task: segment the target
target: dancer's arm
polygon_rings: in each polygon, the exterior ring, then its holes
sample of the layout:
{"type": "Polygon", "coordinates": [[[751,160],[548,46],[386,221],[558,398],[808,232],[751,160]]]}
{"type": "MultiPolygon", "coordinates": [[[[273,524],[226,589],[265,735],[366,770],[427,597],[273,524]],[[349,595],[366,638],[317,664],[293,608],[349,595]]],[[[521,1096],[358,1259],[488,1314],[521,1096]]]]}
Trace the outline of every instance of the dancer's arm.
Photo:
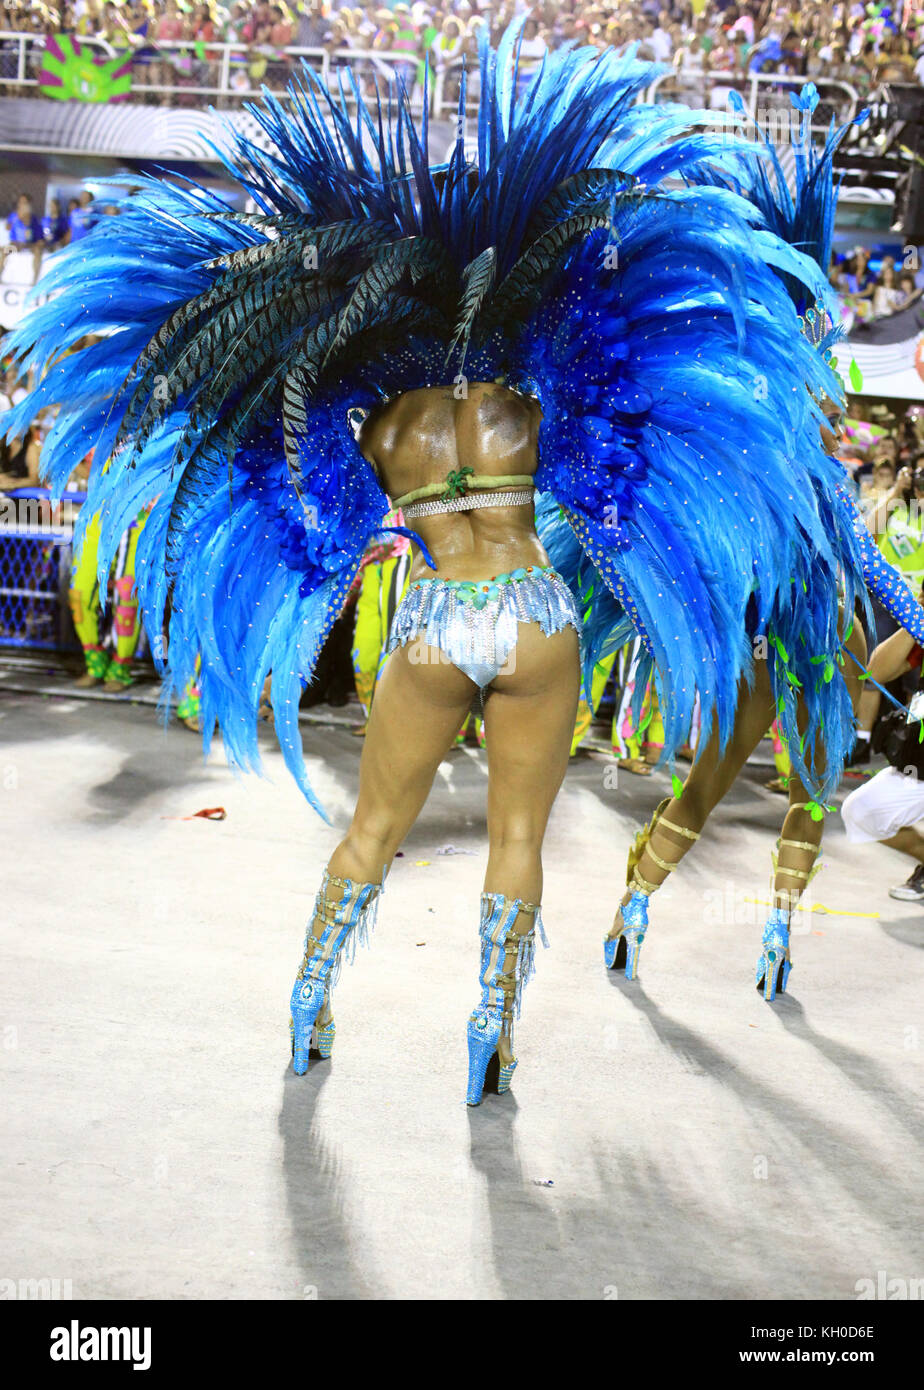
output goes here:
{"type": "Polygon", "coordinates": [[[849,516],[861,552],[863,575],[868,590],[901,626],[910,632],[917,641],[924,643],[924,613],[901,574],[887,562],[873,540],[856,504],[845,485],[838,485],[837,494],[840,502],[849,516]]]}
{"type": "Polygon", "coordinates": [[[909,658],[916,644],[915,638],[904,629],[900,629],[875,648],[869,660],[869,673],[879,684],[885,684],[896,679],[910,670],[912,666],[909,658]]]}
{"type": "MultiPolygon", "coordinates": [[[[887,684],[912,669],[915,663],[911,659],[917,644],[913,635],[902,627],[877,646],[870,656],[868,668],[871,680],[865,683],[860,700],[858,719],[858,735],[864,738],[868,737],[878,717],[882,698],[879,686],[887,684]]],[[[922,595],[917,601],[922,604],[922,595]]]]}

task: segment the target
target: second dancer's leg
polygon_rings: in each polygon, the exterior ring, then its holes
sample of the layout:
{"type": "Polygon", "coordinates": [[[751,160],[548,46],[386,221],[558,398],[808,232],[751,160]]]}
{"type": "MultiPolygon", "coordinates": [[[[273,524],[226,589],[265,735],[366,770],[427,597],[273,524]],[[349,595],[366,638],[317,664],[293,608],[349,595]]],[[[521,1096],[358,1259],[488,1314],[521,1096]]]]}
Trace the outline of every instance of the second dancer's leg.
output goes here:
{"type": "Polygon", "coordinates": [[[625,969],[627,978],[634,979],[648,923],[648,898],[658,889],[696,841],[711,811],[722,800],[769,726],[773,716],[774,702],[766,664],[757,664],[753,688],[742,681],[734,729],[724,752],[720,751],[718,732],[713,731],[708,743],[689,772],[680,795],[667,800],[658,807],[648,827],[637,837],[635,853],[630,853],[628,886],[604,945],[604,960],[609,969],[625,969]]]}
{"type": "MultiPolygon", "coordinates": [[[[773,1002],[778,992],[785,992],[791,968],[790,943],[791,918],[809,880],[814,876],[817,856],[821,847],[824,821],[817,809],[814,816],[806,787],[797,776],[791,775],[788,782],[789,807],[782,826],[774,868],[773,900],[772,909],[763,932],[762,948],[756,971],[756,986],[767,1002],[773,1002]]],[[[855,623],[845,645],[850,654],[844,660],[843,674],[855,715],[860,708],[864,690],[860,677],[861,666],[866,662],[867,646],[863,630],[855,623]]],[[[805,729],[805,712],[800,707],[799,718],[800,732],[805,729]]],[[[816,747],[816,755],[821,759],[821,751],[816,747]]]]}

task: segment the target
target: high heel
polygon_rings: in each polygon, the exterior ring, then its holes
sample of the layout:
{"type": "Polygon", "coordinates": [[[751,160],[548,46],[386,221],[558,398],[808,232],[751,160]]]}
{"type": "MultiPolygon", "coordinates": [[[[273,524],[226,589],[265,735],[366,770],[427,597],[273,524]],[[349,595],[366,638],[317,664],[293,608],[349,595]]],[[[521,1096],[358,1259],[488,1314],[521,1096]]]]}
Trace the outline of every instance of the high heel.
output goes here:
{"type": "MultiPolygon", "coordinates": [[[[306,1055],[309,1059],[313,1055],[323,1060],[329,1059],[332,1054],[336,1028],[332,1017],[327,1025],[320,1026],[316,1023],[308,1024],[306,1020],[302,1022],[299,1031],[299,1036],[303,1041],[305,1032],[309,1030],[309,1045],[306,1053],[303,1044],[299,1049],[299,1065],[304,1064],[304,1071],[299,1071],[296,1066],[296,1074],[303,1074],[307,1069],[306,1055]]],[[[296,1053],[296,1028],[293,1011],[290,1015],[290,1036],[293,1060],[296,1053]]]]}
{"type": "Polygon", "coordinates": [[[513,1019],[519,1017],[523,989],[533,973],[536,930],[545,948],[548,943],[541,920],[539,905],[507,898],[500,894],[484,893],[481,899],[481,970],[482,997],[468,1021],[467,1034],[469,1066],[466,1101],[469,1106],[480,1105],[485,1089],[502,1095],[509,1090],[518,1059],[512,1053],[513,1019]],[[512,928],[520,912],[534,914],[534,925],[522,934],[512,928]],[[498,1045],[503,1036],[511,1055],[509,1063],[501,1063],[498,1045]],[[514,969],[505,973],[503,969],[507,955],[516,953],[514,969]]]}
{"type": "MultiPolygon", "coordinates": [[[[777,843],[777,851],[772,855],[774,886],[780,876],[795,880],[798,886],[791,890],[776,890],[776,897],[788,903],[788,908],[779,906],[774,907],[767,922],[762,939],[762,953],[756,969],[756,988],[763,993],[765,1001],[773,1002],[777,994],[786,992],[791,967],[789,922],[794,908],[804,890],[820,870],[821,865],[814,862],[822,846],[814,841],[794,840],[781,835],[777,843]],[[811,856],[809,867],[803,868],[783,863],[784,857],[791,859],[793,850],[811,856]]],[[[812,803],[791,803],[789,812],[811,810],[812,803]]]]}
{"type": "Polygon", "coordinates": [[[467,1034],[469,1063],[467,1097],[467,1104],[474,1106],[480,1104],[484,1090],[502,1095],[509,1090],[512,1077],[517,1065],[516,1057],[504,1066],[500,1065],[497,1047],[503,1028],[502,1010],[493,1011],[486,1010],[472,1015],[468,1024],[467,1034]]]}
{"type": "Polygon", "coordinates": [[[655,850],[652,840],[655,831],[669,831],[684,840],[695,844],[701,833],[667,819],[665,812],[671,803],[671,798],[664,798],[655,810],[650,821],[636,836],[628,855],[627,868],[627,884],[632,890],[628,903],[620,907],[621,925],[619,931],[604,938],[604,963],[608,970],[625,970],[625,978],[631,981],[637,977],[640,952],[648,925],[648,900],[661,884],[653,884],[641,876],[640,867],[646,854],[665,876],[674,871],[686,851],[686,847],[671,846],[679,856],[674,860],[666,860],[655,850]]]}
{"type": "Polygon", "coordinates": [[[774,908],[765,927],[762,940],[762,952],[756,968],[756,989],[763,992],[765,1002],[773,1002],[778,993],[785,993],[791,969],[790,950],[789,944],[790,934],[787,918],[782,909],[774,908]]]}
{"type": "Polygon", "coordinates": [[[330,1012],[330,994],[339,977],[344,951],[352,962],[357,941],[367,945],[369,934],[373,927],[381,885],[356,882],[331,876],[325,871],[306,936],[304,957],[294,984],[290,1000],[290,1032],[293,1069],[297,1076],[307,1073],[311,1053],[326,1060],[331,1056],[335,1035],[335,1024],[330,1012]],[[334,901],[328,893],[331,887],[342,889],[342,896],[334,901]],[[319,936],[314,929],[318,924],[324,928],[319,936]],[[327,1022],[317,1023],[323,1013],[327,1022]]]}
{"type": "Polygon", "coordinates": [[[627,903],[620,908],[622,923],[618,934],[604,938],[604,960],[606,968],[612,970],[625,969],[626,980],[635,980],[637,973],[639,956],[648,925],[648,894],[635,890],[627,903]]]}

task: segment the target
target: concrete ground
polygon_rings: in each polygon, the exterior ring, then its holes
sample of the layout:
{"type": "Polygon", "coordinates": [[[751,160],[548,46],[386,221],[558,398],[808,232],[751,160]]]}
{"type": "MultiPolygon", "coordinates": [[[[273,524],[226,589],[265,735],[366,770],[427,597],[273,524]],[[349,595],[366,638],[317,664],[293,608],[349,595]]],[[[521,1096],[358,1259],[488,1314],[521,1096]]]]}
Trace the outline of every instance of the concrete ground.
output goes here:
{"type": "Polygon", "coordinates": [[[346,720],[304,727],[309,770],[335,822],[325,827],[300,799],[266,733],[266,780],[233,778],[219,753],[204,767],[194,735],[175,725],[164,731],[150,706],[28,696],[0,678],[0,790],[3,1120],[0,1277],[57,1280],[77,1298],[854,1299],[863,1279],[924,1277],[920,1196],[924,907],[887,898],[910,866],[883,847],[850,848],[832,815],[814,901],[827,907],[799,925],[790,995],[768,1007],[752,988],[772,845],[784,802],[763,789],[767,765],[751,765],[655,908],[636,984],[604,972],[600,944],[619,893],[628,839],[664,793],[666,778],[638,779],[593,756],[573,760],[547,836],[544,915],[551,943],[527,992],[514,1093],[466,1108],[464,1023],[477,995],[476,918],[485,858],[485,753],[453,752],[389,880],[372,948],[345,971],[336,995],[336,1056],[299,1079],[290,1073],[287,1001],[313,893],[352,806],[361,744],[346,720]],[[188,818],[200,808],[221,806],[224,822],[188,818]]]}

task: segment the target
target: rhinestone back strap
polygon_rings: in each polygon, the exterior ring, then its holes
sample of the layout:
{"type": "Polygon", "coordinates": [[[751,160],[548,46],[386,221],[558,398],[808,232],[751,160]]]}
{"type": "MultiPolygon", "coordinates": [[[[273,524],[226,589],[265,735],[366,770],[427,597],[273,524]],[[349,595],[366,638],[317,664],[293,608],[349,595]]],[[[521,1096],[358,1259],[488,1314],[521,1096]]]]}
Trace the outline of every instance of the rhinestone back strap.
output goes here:
{"type": "Polygon", "coordinates": [[[408,504],[402,509],[405,520],[412,520],[436,514],[468,511],[476,509],[506,506],[520,506],[532,504],[533,498],[533,487],[521,489],[473,493],[447,499],[436,499],[408,504]]]}

